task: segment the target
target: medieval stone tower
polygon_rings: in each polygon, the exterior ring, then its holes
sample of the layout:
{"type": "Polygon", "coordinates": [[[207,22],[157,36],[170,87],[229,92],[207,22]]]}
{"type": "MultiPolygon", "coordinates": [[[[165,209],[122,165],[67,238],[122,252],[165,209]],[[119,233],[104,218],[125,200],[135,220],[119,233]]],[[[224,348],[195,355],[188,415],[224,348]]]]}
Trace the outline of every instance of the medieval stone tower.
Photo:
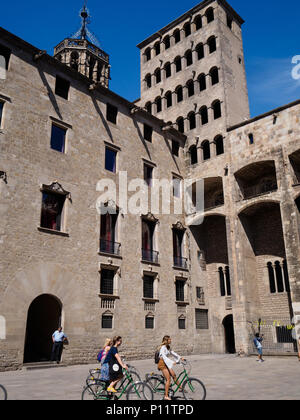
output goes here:
{"type": "Polygon", "coordinates": [[[245,21],[234,11],[226,1],[204,1],[138,45],[141,52],[141,99],[139,104],[155,116],[169,122],[188,136],[188,147],[197,146],[191,150],[193,163],[201,160],[200,151],[202,151],[203,160],[207,160],[213,155],[219,155],[224,153],[223,138],[227,127],[249,118],[249,109],[244,60],[241,26],[245,21]]]}
{"type": "Polygon", "coordinates": [[[110,73],[109,56],[98,46],[99,44],[94,35],[88,30],[87,26],[89,22],[89,13],[86,7],[85,3],[80,15],[82,19],[82,24],[80,30],[70,38],[67,38],[54,48],[54,57],[65,64],[84,75],[95,82],[100,84],[108,89],[109,85],[110,73]]]}

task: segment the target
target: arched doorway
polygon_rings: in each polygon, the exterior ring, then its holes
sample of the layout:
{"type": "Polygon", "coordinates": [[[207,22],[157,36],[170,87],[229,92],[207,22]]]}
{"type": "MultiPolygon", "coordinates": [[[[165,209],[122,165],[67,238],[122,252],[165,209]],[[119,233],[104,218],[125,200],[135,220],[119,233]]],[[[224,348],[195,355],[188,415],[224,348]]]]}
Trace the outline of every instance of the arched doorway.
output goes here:
{"type": "Polygon", "coordinates": [[[28,311],[26,332],[24,354],[24,363],[31,363],[49,361],[51,357],[52,343],[52,333],[58,328],[61,321],[62,306],[59,300],[52,295],[44,294],[36,298],[31,304],[28,311]]]}
{"type": "Polygon", "coordinates": [[[224,318],[223,323],[225,335],[225,343],[226,353],[233,354],[237,353],[236,352],[235,343],[234,328],[233,317],[232,315],[228,315],[228,316],[224,318]]]}

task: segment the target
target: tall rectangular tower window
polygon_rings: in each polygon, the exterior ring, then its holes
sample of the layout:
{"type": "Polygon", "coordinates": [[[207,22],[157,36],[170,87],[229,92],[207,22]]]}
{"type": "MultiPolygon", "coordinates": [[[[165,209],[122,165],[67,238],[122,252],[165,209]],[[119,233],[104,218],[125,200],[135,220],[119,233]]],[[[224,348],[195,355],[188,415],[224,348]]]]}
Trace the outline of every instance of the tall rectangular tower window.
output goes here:
{"type": "Polygon", "coordinates": [[[65,153],[65,149],[66,135],[67,130],[54,124],[52,125],[51,140],[51,148],[62,153],[65,153]]]}
{"type": "Polygon", "coordinates": [[[114,280],[115,272],[112,270],[102,269],[101,272],[101,276],[100,293],[106,295],[113,295],[114,293],[114,280]]]}
{"type": "Polygon", "coordinates": [[[67,100],[68,100],[70,84],[70,82],[60,77],[61,76],[56,76],[56,83],[55,90],[55,94],[67,100]]]}

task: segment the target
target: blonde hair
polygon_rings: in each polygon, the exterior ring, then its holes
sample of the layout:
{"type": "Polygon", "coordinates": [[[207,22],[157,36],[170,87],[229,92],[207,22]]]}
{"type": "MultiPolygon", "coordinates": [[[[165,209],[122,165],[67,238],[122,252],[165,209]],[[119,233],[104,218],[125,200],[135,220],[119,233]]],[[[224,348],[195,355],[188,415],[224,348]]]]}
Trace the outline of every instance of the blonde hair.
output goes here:
{"type": "Polygon", "coordinates": [[[104,348],[103,346],[104,349],[109,346],[110,348],[112,344],[112,340],[108,338],[105,340],[104,348]]]}

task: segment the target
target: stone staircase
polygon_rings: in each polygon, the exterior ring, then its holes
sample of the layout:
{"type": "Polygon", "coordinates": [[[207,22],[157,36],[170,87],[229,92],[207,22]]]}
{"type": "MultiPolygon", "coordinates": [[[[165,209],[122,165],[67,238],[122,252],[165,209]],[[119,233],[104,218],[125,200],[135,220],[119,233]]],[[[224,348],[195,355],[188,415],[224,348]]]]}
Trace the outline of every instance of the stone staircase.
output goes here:
{"type": "Polygon", "coordinates": [[[62,363],[58,364],[55,362],[50,361],[46,361],[44,362],[28,363],[24,363],[23,366],[23,370],[30,370],[47,369],[63,367],[67,366],[62,363]]]}

